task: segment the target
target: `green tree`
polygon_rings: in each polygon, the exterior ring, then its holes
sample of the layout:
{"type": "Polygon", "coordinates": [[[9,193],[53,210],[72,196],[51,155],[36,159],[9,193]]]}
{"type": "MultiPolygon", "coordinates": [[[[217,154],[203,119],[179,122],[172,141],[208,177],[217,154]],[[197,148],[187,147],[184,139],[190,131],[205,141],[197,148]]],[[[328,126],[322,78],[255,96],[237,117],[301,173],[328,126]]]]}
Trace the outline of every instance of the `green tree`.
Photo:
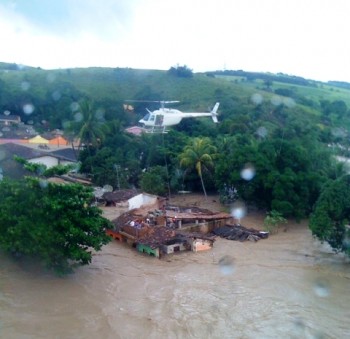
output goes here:
{"type": "Polygon", "coordinates": [[[146,172],[141,175],[140,184],[142,190],[151,194],[161,195],[161,196],[166,194],[167,190],[167,174],[165,168],[160,166],[154,166],[156,167],[149,168],[147,172],[146,172]]]}
{"type": "Polygon", "coordinates": [[[330,181],[324,187],[317,201],[313,212],[310,218],[309,225],[313,235],[323,242],[327,241],[335,251],[343,251],[350,257],[350,230],[347,226],[350,219],[350,175],[346,175],[338,179],[330,181]]]}
{"type": "Polygon", "coordinates": [[[217,150],[215,146],[211,144],[211,140],[208,138],[194,138],[189,145],[185,146],[184,151],[179,155],[180,161],[180,167],[184,167],[188,170],[195,169],[201,181],[203,191],[205,196],[207,196],[203,178],[203,171],[209,171],[209,169],[214,167],[214,158],[215,160],[217,150]]]}
{"type": "Polygon", "coordinates": [[[78,129],[79,147],[80,150],[83,144],[87,149],[94,148],[98,148],[101,144],[105,137],[105,133],[103,130],[103,120],[98,110],[95,110],[92,102],[87,100],[83,100],[79,105],[79,111],[75,115],[75,123],[73,124],[73,128],[78,129]]]}
{"type": "Polygon", "coordinates": [[[276,211],[277,210],[273,210],[269,212],[268,212],[264,220],[264,228],[269,232],[273,233],[278,232],[278,229],[281,224],[285,224],[288,222],[287,221],[280,212],[276,211]]]}
{"type": "Polygon", "coordinates": [[[105,233],[105,228],[110,226],[110,222],[102,216],[101,210],[90,205],[93,198],[92,189],[78,184],[66,185],[59,185],[32,178],[27,178],[22,181],[14,181],[4,180],[0,182],[0,248],[5,251],[18,256],[28,256],[35,257],[47,267],[54,270],[58,273],[68,273],[76,266],[90,264],[93,250],[97,251],[110,240],[105,233]]]}

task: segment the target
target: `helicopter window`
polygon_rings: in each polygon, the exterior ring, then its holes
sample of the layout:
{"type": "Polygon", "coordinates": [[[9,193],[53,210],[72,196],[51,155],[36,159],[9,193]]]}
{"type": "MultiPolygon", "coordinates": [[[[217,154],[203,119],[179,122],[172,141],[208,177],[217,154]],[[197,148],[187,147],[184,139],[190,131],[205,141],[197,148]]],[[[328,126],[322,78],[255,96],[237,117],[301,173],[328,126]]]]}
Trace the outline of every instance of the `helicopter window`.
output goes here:
{"type": "Polygon", "coordinates": [[[151,115],[149,120],[152,121],[156,120],[155,119],[155,116],[153,115],[151,115]]]}
{"type": "Polygon", "coordinates": [[[146,114],[143,118],[144,121],[148,121],[148,120],[150,116],[150,114],[146,114]]]}

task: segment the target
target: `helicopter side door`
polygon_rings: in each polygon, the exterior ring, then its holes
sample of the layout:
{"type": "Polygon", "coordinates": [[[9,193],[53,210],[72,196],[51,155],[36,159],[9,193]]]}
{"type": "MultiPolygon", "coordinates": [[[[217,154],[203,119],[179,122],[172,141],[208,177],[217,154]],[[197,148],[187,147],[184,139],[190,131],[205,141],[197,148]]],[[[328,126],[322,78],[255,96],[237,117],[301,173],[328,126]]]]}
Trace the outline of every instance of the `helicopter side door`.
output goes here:
{"type": "Polygon", "coordinates": [[[155,126],[163,126],[164,119],[164,115],[162,114],[157,114],[156,117],[155,122],[155,126]]]}

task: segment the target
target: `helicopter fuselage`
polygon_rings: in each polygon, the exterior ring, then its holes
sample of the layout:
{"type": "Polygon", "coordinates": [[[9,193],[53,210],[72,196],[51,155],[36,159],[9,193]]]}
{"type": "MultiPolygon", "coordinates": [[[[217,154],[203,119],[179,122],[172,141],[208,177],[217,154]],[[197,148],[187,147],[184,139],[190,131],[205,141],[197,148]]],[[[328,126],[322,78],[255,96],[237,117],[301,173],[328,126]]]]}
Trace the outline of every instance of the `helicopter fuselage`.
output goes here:
{"type": "Polygon", "coordinates": [[[152,112],[151,111],[140,120],[138,121],[143,124],[147,127],[158,126],[173,126],[179,124],[183,118],[205,117],[212,116],[212,114],[207,112],[206,113],[202,112],[182,112],[178,110],[174,109],[162,108],[163,109],[156,110],[152,112]]]}

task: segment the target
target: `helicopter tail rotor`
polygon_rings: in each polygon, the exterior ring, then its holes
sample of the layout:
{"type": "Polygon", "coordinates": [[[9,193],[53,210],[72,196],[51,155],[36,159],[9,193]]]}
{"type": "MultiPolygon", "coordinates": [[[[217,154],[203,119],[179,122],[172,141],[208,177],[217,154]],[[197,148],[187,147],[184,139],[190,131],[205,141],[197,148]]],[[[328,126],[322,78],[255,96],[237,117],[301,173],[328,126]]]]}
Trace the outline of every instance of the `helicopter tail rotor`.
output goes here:
{"type": "Polygon", "coordinates": [[[219,107],[220,103],[218,101],[214,106],[211,112],[210,111],[212,119],[215,122],[213,123],[218,123],[218,117],[217,119],[218,114],[217,111],[219,107]]]}

